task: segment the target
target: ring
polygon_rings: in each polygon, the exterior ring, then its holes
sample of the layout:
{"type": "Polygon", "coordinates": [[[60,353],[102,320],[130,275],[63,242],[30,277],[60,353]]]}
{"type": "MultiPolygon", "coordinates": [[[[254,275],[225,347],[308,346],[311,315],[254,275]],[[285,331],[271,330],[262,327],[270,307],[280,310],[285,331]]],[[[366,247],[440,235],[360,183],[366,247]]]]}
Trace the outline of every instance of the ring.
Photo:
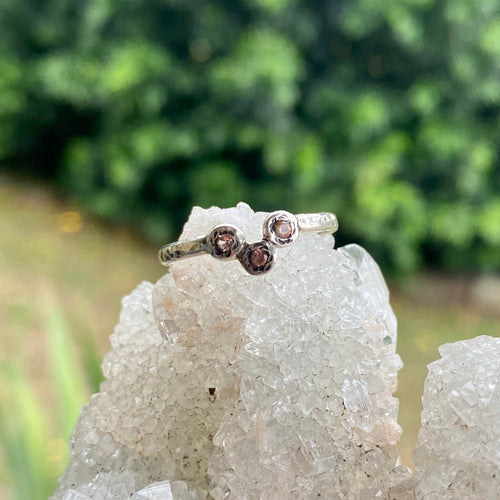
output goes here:
{"type": "Polygon", "coordinates": [[[211,254],[214,258],[227,260],[238,259],[245,270],[252,275],[264,274],[272,268],[276,259],[276,249],[292,244],[302,232],[336,233],[338,226],[337,217],[332,213],[327,212],[295,215],[283,210],[279,210],[267,215],[263,225],[263,240],[247,244],[244,232],[234,225],[226,224],[215,226],[207,236],[198,238],[190,241],[169,243],[165,245],[160,249],[158,254],[161,264],[167,266],[176,261],[201,254],[211,254]]]}

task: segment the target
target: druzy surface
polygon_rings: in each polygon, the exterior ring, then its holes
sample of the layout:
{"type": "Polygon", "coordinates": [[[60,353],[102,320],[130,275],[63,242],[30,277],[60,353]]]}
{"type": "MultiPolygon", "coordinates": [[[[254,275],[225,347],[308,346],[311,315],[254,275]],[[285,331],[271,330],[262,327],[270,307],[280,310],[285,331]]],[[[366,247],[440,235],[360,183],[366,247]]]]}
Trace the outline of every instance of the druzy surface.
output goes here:
{"type": "MultiPolygon", "coordinates": [[[[388,290],[377,265],[365,250],[353,244],[336,250],[331,234],[302,233],[292,245],[277,249],[274,269],[260,277],[247,274],[238,261],[221,261],[207,255],[176,262],[157,284],[143,283],[123,300],[122,313],[103,364],[105,382],[82,411],[71,440],[71,460],[53,499],[155,498],[155,488],[162,488],[163,498],[186,499],[216,498],[221,499],[384,498],[407,473],[396,465],[400,429],[396,421],[398,402],[393,396],[401,363],[396,351],[396,321],[389,304],[388,290]]],[[[265,213],[254,213],[246,204],[228,210],[194,208],[180,240],[205,236],[217,224],[234,224],[244,231],[248,242],[260,241],[265,213]]]]}
{"type": "Polygon", "coordinates": [[[443,345],[439,348],[442,358],[429,365],[429,373],[426,380],[423,399],[422,424],[414,457],[417,472],[415,492],[418,499],[441,499],[497,500],[500,496],[500,339],[481,335],[473,339],[443,345]]]}

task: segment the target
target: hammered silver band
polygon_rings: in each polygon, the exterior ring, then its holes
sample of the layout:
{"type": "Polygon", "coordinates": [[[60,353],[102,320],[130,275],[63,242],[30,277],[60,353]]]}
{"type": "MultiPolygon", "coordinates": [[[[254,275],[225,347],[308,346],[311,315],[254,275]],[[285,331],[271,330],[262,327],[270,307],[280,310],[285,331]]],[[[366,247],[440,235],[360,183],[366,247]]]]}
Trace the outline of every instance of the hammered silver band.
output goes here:
{"type": "Polygon", "coordinates": [[[225,224],[214,227],[208,235],[190,241],[169,243],[160,248],[158,255],[161,264],[167,266],[176,261],[201,254],[209,254],[216,258],[225,260],[238,259],[247,272],[253,275],[264,274],[272,268],[276,258],[276,248],[292,244],[302,232],[335,233],[339,227],[336,215],[328,212],[299,214],[295,215],[281,209],[272,213],[267,216],[263,225],[263,240],[248,244],[242,230],[232,224],[225,224]]]}

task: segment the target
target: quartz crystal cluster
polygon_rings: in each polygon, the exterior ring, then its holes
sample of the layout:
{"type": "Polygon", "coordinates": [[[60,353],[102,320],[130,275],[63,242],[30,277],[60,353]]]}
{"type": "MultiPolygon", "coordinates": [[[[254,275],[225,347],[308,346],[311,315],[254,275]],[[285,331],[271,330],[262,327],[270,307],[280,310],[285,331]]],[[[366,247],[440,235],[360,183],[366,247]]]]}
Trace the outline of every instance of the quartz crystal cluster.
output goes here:
{"type": "MultiPolygon", "coordinates": [[[[106,379],[82,412],[71,439],[71,461],[52,500],[121,499],[243,499],[386,498],[408,474],[403,467],[396,467],[399,430],[397,422],[398,401],[393,396],[401,363],[396,351],[396,321],[389,304],[387,287],[377,265],[365,250],[354,244],[335,250],[332,234],[302,233],[294,244],[277,250],[276,266],[265,276],[249,276],[237,261],[221,261],[206,254],[174,263],[158,284],[143,283],[124,300],[120,321],[111,337],[112,348],[102,364],[106,379]]],[[[230,209],[194,209],[180,240],[207,235],[214,226],[227,223],[241,227],[250,242],[261,240],[265,213],[254,213],[245,203],[230,209]]]]}
{"type": "Polygon", "coordinates": [[[429,372],[425,385],[423,400],[422,424],[414,457],[417,470],[415,493],[417,498],[435,500],[458,499],[495,500],[500,498],[500,338],[481,336],[473,339],[440,346],[441,359],[429,364],[429,372]]]}

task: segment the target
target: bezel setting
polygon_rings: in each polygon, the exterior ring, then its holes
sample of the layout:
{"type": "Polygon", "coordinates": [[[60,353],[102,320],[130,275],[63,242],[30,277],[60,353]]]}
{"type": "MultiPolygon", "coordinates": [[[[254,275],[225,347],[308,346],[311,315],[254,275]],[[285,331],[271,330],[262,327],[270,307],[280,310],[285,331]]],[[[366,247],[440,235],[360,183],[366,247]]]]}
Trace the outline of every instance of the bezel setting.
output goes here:
{"type": "Polygon", "coordinates": [[[244,269],[251,275],[257,275],[269,272],[273,266],[276,259],[276,248],[266,240],[260,241],[245,245],[239,257],[239,259],[244,269]]]}
{"type": "Polygon", "coordinates": [[[299,225],[296,216],[286,211],[280,210],[271,213],[265,220],[263,226],[263,232],[264,238],[276,246],[281,247],[287,246],[293,243],[297,238],[299,234],[299,225]],[[285,232],[283,232],[283,227],[285,228],[285,232]]]}
{"type": "Polygon", "coordinates": [[[207,237],[207,244],[211,255],[216,258],[228,260],[236,258],[242,249],[245,242],[245,234],[237,227],[232,225],[224,224],[213,228],[207,237]]]}

